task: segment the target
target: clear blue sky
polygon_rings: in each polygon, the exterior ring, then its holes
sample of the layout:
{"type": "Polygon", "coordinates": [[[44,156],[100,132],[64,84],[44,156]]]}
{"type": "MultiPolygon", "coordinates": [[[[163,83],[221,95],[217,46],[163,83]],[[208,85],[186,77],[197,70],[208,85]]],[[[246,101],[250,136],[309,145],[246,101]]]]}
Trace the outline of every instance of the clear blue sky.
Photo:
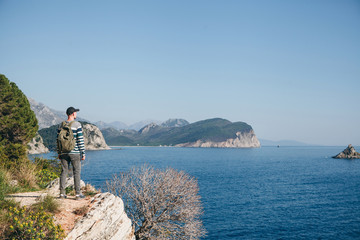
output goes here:
{"type": "Polygon", "coordinates": [[[216,117],[226,118],[231,121],[244,121],[251,125],[259,138],[274,140],[291,139],[315,144],[334,145],[360,144],[360,0],[351,0],[247,1],[215,1],[211,0],[195,1],[107,1],[72,0],[51,1],[45,0],[27,1],[0,0],[0,72],[16,83],[26,95],[55,109],[64,111],[69,105],[80,108],[80,116],[93,121],[122,121],[129,124],[145,119],[166,120],[170,118],[183,118],[191,122],[216,117]]]}

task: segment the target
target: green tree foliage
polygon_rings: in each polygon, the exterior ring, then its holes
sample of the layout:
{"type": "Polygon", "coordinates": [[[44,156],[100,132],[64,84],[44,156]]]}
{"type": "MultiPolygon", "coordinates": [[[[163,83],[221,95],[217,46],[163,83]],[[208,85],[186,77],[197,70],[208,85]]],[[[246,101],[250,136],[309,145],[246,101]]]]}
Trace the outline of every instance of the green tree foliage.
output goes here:
{"type": "Polygon", "coordinates": [[[4,75],[0,74],[0,165],[8,168],[17,165],[26,159],[26,145],[35,135],[38,129],[38,123],[34,112],[31,110],[30,105],[26,97],[23,93],[17,86],[15,83],[9,81],[4,75]]]}

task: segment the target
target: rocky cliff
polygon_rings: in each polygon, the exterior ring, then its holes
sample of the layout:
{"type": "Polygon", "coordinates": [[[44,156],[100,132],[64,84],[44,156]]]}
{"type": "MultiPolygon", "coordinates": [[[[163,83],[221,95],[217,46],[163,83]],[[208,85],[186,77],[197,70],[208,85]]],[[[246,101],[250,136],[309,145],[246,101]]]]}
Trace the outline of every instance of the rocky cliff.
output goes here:
{"type": "Polygon", "coordinates": [[[91,202],[92,205],[86,215],[77,221],[74,227],[67,236],[65,240],[103,240],[135,240],[135,238],[131,222],[124,210],[124,205],[122,200],[109,192],[96,194],[91,202]]]}
{"type": "Polygon", "coordinates": [[[36,133],[36,135],[28,144],[28,154],[38,154],[45,153],[49,152],[49,149],[44,145],[43,140],[39,133],[36,133]]]}
{"type": "Polygon", "coordinates": [[[333,158],[342,159],[360,159],[360,153],[356,152],[355,148],[350,144],[349,144],[347,148],[342,152],[335,156],[333,156],[333,158]]]}
{"type": "MultiPolygon", "coordinates": [[[[85,215],[77,219],[75,225],[74,223],[64,222],[64,218],[67,221],[73,221],[69,218],[65,216],[73,214],[72,206],[76,205],[79,200],[74,202],[74,199],[70,196],[66,199],[59,199],[61,205],[67,205],[69,209],[64,209],[71,212],[58,214],[55,220],[59,223],[63,225],[71,226],[67,232],[66,230],[67,236],[64,240],[100,240],[104,239],[111,240],[135,240],[134,232],[132,226],[131,221],[125,213],[123,201],[119,197],[107,192],[105,193],[99,193],[89,200],[88,209],[85,215]]],[[[59,178],[52,181],[48,186],[45,193],[46,194],[58,197],[60,193],[59,188],[59,178]]],[[[73,186],[73,178],[68,177],[66,181],[66,187],[73,186]]],[[[85,184],[82,180],[80,184],[83,191],[85,187],[85,184]]],[[[85,198],[83,201],[87,201],[85,198]]]]}
{"type": "Polygon", "coordinates": [[[92,124],[87,123],[83,123],[85,124],[82,124],[83,128],[84,140],[86,150],[106,150],[111,148],[106,144],[106,143],[102,133],[99,129],[99,128],[92,124]]]}
{"type": "Polygon", "coordinates": [[[260,143],[255,134],[253,130],[252,130],[248,132],[237,132],[236,134],[236,138],[230,138],[224,141],[213,141],[199,140],[195,142],[191,142],[180,144],[174,145],[177,147],[210,147],[231,148],[255,148],[260,147],[260,143]]]}

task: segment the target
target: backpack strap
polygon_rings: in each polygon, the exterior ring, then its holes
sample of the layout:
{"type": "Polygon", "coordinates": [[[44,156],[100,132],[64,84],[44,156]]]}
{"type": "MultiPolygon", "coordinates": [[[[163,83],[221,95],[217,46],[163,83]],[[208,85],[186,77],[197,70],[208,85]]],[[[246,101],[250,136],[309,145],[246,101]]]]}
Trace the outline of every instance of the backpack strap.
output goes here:
{"type": "Polygon", "coordinates": [[[68,124],[70,128],[71,128],[71,127],[74,122],[75,121],[72,121],[68,123],[65,121],[63,121],[61,127],[63,127],[67,124],[68,124]]]}
{"type": "Polygon", "coordinates": [[[71,129],[71,127],[74,122],[74,120],[70,122],[69,121],[69,126],[71,129]]]}

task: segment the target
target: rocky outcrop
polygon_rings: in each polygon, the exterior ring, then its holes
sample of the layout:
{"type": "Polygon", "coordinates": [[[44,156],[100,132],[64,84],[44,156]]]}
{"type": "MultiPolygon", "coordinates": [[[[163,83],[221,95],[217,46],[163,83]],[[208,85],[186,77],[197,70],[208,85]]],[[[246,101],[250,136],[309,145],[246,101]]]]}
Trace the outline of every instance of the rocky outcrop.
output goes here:
{"type": "Polygon", "coordinates": [[[208,147],[229,148],[255,148],[260,147],[260,143],[255,134],[253,130],[248,131],[250,132],[237,132],[236,134],[236,138],[232,138],[228,139],[225,141],[218,142],[212,141],[207,141],[199,140],[195,142],[179,144],[175,145],[177,147],[208,147]]]}
{"type": "Polygon", "coordinates": [[[149,133],[149,132],[154,130],[155,129],[161,127],[155,123],[151,123],[147,125],[140,129],[139,132],[140,134],[144,134],[149,133]]]}
{"type": "Polygon", "coordinates": [[[84,137],[84,142],[86,150],[107,150],[111,148],[106,144],[106,143],[102,133],[99,129],[99,128],[92,124],[86,123],[87,124],[82,124],[84,137]]]}
{"type": "Polygon", "coordinates": [[[333,158],[342,159],[360,159],[360,153],[356,152],[355,148],[350,144],[349,144],[347,148],[342,152],[335,156],[333,156],[333,158]]]}
{"type": "Polygon", "coordinates": [[[92,201],[92,206],[86,215],[77,221],[74,227],[64,240],[87,240],[91,239],[93,240],[97,239],[118,240],[135,240],[135,238],[131,222],[124,210],[124,205],[122,200],[110,193],[102,193],[95,195],[92,201]]]}
{"type": "Polygon", "coordinates": [[[40,154],[49,152],[49,149],[44,145],[43,140],[39,133],[37,132],[35,137],[28,143],[28,149],[27,153],[30,154],[40,154]]]}

